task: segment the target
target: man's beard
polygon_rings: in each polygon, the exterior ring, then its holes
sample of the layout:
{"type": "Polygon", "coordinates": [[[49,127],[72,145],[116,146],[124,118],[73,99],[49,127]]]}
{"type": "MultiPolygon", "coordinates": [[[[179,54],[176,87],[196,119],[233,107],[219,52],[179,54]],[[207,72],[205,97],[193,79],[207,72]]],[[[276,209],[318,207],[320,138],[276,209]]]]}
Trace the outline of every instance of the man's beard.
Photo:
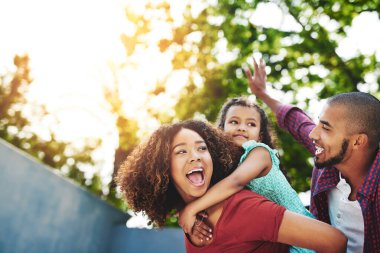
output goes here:
{"type": "Polygon", "coordinates": [[[340,163],[344,158],[345,154],[346,154],[349,142],[347,139],[344,139],[341,146],[341,150],[340,150],[339,154],[323,162],[317,162],[316,157],[314,158],[315,164],[316,167],[318,168],[331,167],[336,165],[340,163]]]}

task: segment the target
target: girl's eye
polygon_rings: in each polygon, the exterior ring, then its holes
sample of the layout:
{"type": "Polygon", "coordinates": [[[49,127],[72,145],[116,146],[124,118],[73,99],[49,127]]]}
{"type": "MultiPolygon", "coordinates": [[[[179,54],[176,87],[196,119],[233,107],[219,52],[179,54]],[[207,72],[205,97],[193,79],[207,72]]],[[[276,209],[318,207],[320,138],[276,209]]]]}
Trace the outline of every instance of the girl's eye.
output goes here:
{"type": "Polygon", "coordinates": [[[239,123],[235,120],[231,120],[230,122],[229,120],[229,123],[235,125],[239,123]]]}
{"type": "Polygon", "coordinates": [[[253,127],[257,126],[256,125],[255,123],[248,123],[248,126],[253,127]]]}
{"type": "Polygon", "coordinates": [[[322,124],[322,127],[323,129],[328,131],[329,129],[329,128],[326,124],[322,124]]]}

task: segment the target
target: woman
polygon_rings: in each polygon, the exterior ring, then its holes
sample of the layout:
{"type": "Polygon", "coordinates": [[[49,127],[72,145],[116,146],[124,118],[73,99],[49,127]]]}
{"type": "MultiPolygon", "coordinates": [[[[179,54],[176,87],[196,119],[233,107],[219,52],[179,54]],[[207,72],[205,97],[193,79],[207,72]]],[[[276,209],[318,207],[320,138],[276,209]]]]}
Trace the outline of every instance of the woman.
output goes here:
{"type": "MultiPolygon", "coordinates": [[[[123,164],[118,172],[117,182],[125,196],[130,208],[136,211],[144,211],[154,224],[163,226],[167,216],[173,209],[181,210],[184,205],[204,195],[210,186],[216,183],[231,173],[236,166],[242,153],[240,149],[219,130],[204,122],[191,120],[174,124],[162,126],[151,135],[147,142],[143,143],[135,149],[123,164]]],[[[288,252],[288,244],[316,250],[320,252],[345,252],[347,241],[343,234],[326,224],[291,212],[255,193],[246,190],[242,190],[226,200],[207,209],[207,223],[213,230],[213,237],[209,240],[202,242],[192,237],[186,236],[186,244],[187,252],[288,252]]]]}

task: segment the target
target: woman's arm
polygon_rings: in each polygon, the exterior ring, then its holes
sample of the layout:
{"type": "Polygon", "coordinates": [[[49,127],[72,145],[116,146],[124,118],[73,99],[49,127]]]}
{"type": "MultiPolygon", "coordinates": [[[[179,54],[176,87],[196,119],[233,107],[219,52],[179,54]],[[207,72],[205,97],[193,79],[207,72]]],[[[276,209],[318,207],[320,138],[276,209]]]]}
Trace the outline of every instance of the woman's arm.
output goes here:
{"type": "Polygon", "coordinates": [[[342,232],[326,223],[289,211],[285,211],[279,230],[278,237],[278,242],[310,249],[314,250],[321,253],[342,253],[346,252],[347,243],[347,239],[342,232]]]}
{"type": "Polygon", "coordinates": [[[209,189],[205,195],[189,204],[180,212],[179,223],[185,233],[191,233],[196,218],[196,214],[226,199],[243,188],[248,182],[255,178],[264,176],[268,173],[272,166],[271,158],[269,153],[264,147],[257,147],[250,152],[242,164],[230,175],[209,189]]]}

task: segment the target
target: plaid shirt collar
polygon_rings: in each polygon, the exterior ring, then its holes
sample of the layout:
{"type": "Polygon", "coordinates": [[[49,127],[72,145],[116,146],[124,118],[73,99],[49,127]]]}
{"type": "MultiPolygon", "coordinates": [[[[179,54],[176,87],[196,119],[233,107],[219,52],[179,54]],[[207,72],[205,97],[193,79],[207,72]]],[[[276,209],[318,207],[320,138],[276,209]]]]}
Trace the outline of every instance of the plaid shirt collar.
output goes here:
{"type": "MultiPolygon", "coordinates": [[[[373,186],[379,181],[380,177],[380,147],[369,171],[362,185],[359,187],[357,192],[367,199],[369,200],[376,194],[377,188],[373,186]]],[[[332,167],[328,167],[321,169],[313,168],[321,171],[318,176],[315,180],[317,180],[316,187],[312,195],[313,197],[320,193],[325,191],[331,189],[337,185],[340,180],[339,172],[336,168],[332,167]]]]}
{"type": "Polygon", "coordinates": [[[364,182],[358,190],[358,194],[359,193],[364,196],[369,200],[375,197],[375,196],[377,192],[377,188],[373,186],[379,183],[380,177],[380,147],[379,149],[373,163],[372,164],[368,174],[367,175],[364,182]]]}

